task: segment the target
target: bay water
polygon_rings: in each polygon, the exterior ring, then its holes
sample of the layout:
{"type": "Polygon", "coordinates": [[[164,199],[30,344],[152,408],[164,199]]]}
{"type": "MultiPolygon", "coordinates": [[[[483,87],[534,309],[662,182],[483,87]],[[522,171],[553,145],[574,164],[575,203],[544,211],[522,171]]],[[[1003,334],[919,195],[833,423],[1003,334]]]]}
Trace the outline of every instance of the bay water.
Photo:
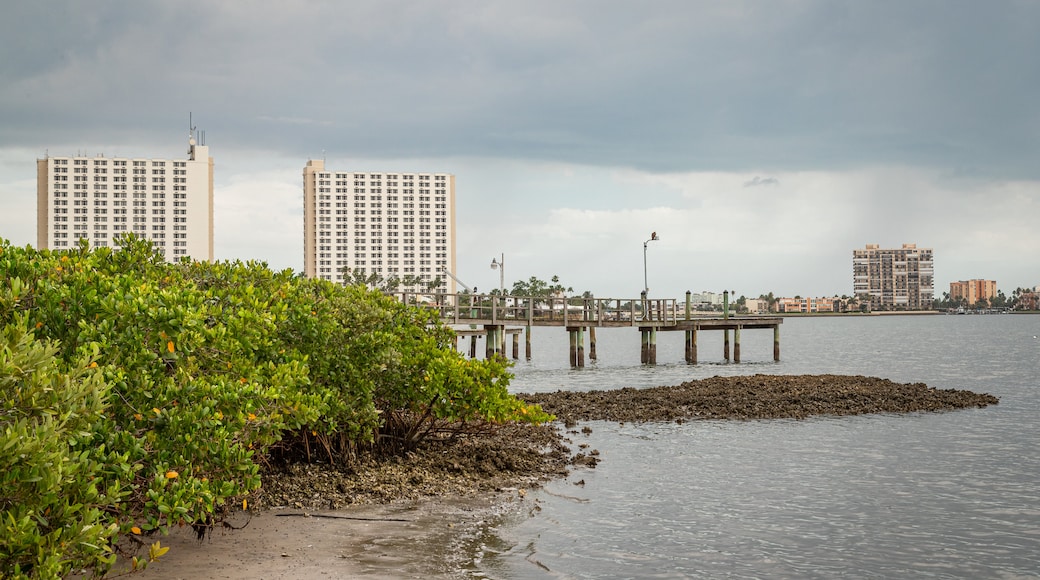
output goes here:
{"type": "Polygon", "coordinates": [[[1040,578],[1040,315],[943,316],[945,315],[786,318],[781,327],[781,361],[772,361],[772,331],[746,329],[741,336],[741,364],[723,361],[722,332],[699,332],[699,365],[684,363],[682,332],[658,334],[658,365],[639,364],[639,332],[634,329],[598,329],[598,360],[581,369],[568,368],[567,333],[561,329],[535,328],[533,359],[516,364],[512,392],[608,389],[669,385],[717,375],[784,374],[832,374],[865,375],[993,394],[1001,399],[997,406],[948,412],[775,420],[624,424],[601,421],[582,423],[568,433],[573,451],[597,449],[601,461],[595,469],[582,468],[529,494],[523,508],[486,523],[475,540],[464,576],[503,579],[571,578],[1040,578]]]}

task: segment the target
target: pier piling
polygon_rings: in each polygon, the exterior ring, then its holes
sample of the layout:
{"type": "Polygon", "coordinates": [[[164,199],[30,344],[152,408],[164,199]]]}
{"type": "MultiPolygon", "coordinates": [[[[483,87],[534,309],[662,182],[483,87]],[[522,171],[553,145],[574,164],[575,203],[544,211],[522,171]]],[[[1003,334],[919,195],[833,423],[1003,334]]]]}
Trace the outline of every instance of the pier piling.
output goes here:
{"type": "Polygon", "coordinates": [[[779,324],[773,327],[774,332],[774,336],[773,357],[775,362],[779,362],[780,358],[780,335],[779,324]]]}
{"type": "Polygon", "coordinates": [[[531,333],[531,326],[529,323],[526,327],[525,338],[525,356],[526,360],[530,361],[532,357],[531,340],[532,342],[531,333]]]}
{"type": "Polygon", "coordinates": [[[689,364],[697,364],[697,347],[696,343],[697,337],[697,332],[694,328],[693,330],[687,330],[684,332],[685,336],[685,361],[689,364]]]}
{"type": "Polygon", "coordinates": [[[577,343],[578,363],[578,367],[580,368],[584,367],[585,358],[584,335],[585,327],[578,327],[577,332],[577,343]]]}
{"type": "Polygon", "coordinates": [[[656,353],[657,331],[657,327],[645,327],[640,329],[641,333],[641,364],[656,365],[656,353]]]}
{"type": "Polygon", "coordinates": [[[494,357],[505,357],[504,348],[504,343],[505,327],[501,325],[496,325],[485,325],[486,341],[486,358],[490,359],[494,357]]]}
{"type": "Polygon", "coordinates": [[[584,368],[584,346],[583,327],[567,327],[569,338],[570,364],[572,368],[584,368]]]}

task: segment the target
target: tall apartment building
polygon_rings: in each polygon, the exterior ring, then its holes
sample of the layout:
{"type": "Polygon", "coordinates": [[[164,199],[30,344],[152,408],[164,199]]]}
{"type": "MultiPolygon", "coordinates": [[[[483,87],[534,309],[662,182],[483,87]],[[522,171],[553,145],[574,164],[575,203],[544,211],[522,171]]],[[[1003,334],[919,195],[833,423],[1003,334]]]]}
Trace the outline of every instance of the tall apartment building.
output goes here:
{"type": "Polygon", "coordinates": [[[996,297],[998,291],[996,281],[992,280],[973,279],[966,281],[950,282],[950,296],[951,300],[963,300],[969,305],[974,305],[984,299],[988,301],[996,297]]]}
{"type": "Polygon", "coordinates": [[[901,249],[882,249],[876,244],[867,244],[865,248],[853,250],[854,294],[862,300],[869,300],[871,308],[877,310],[894,309],[918,310],[931,308],[934,294],[933,279],[933,251],[929,248],[917,248],[915,244],[903,244],[901,249]]]}
{"type": "Polygon", "coordinates": [[[189,140],[188,159],[160,159],[88,157],[49,157],[37,160],[38,202],[37,244],[40,249],[62,250],[76,247],[80,239],[86,239],[92,247],[110,246],[117,235],[129,232],[150,240],[169,262],[189,257],[199,260],[213,261],[213,160],[206,145],[197,143],[193,135],[189,140]]]}
{"type": "Polygon", "coordinates": [[[440,277],[442,291],[455,292],[455,281],[442,273],[444,268],[454,272],[456,256],[455,211],[455,175],[439,173],[371,173],[330,171],[325,169],[323,160],[309,160],[303,171],[304,191],[304,272],[306,276],[322,278],[338,283],[344,282],[344,269],[369,274],[376,274],[386,280],[413,278],[427,284],[440,277]]]}

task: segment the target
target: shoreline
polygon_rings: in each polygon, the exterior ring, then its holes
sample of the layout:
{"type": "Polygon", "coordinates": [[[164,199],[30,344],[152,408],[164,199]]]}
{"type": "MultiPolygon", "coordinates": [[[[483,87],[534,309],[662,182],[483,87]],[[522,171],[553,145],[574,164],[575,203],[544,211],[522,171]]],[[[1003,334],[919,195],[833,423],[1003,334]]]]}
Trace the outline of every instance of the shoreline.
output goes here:
{"type": "MultiPolygon", "coordinates": [[[[132,577],[169,580],[178,578],[279,579],[319,577],[334,578],[467,577],[482,548],[481,534],[490,521],[521,510],[536,511],[526,493],[550,480],[567,478],[574,469],[595,469],[599,452],[581,443],[577,454],[570,451],[572,429],[579,421],[682,422],[693,420],[761,420],[829,415],[938,412],[998,404],[997,397],[963,390],[938,390],[921,383],[904,384],[874,377],[846,375],[753,375],[709,378],[674,386],[582,392],[570,391],[516,395],[558,416],[556,422],[541,426],[508,426],[491,435],[447,443],[438,441],[400,456],[365,459],[352,466],[338,467],[323,464],[291,465],[265,472],[263,487],[249,499],[254,512],[234,512],[227,522],[236,529],[216,528],[200,542],[190,526],[173,529],[168,536],[144,537],[145,546],[157,540],[172,550],[132,577]]],[[[107,577],[127,571],[128,565],[121,561],[107,577]]]]}
{"type": "MultiPolygon", "coordinates": [[[[356,505],[336,510],[305,511],[272,509],[253,514],[237,513],[229,521],[236,529],[219,529],[200,542],[189,526],[173,529],[168,536],[147,538],[146,543],[157,541],[171,550],[144,569],[132,574],[130,578],[173,580],[179,579],[220,578],[235,580],[316,578],[343,579],[362,577],[375,579],[418,578],[462,578],[479,545],[479,531],[487,522],[514,510],[523,509],[523,499],[516,490],[464,498],[435,497],[401,503],[356,505]]],[[[114,577],[127,570],[122,560],[106,577],[114,577]]]]}

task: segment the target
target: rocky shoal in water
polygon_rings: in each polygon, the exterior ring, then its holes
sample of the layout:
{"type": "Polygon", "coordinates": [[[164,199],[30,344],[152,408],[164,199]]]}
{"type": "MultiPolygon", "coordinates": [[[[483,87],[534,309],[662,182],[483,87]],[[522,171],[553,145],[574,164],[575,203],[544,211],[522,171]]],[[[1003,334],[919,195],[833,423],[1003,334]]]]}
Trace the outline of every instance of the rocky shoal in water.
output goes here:
{"type": "MultiPolygon", "coordinates": [[[[623,422],[682,421],[697,419],[737,419],[804,418],[815,415],[841,415],[941,411],[998,404],[997,397],[963,390],[937,390],[920,383],[904,384],[873,377],[829,375],[758,375],[704,379],[671,386],[641,389],[627,388],[605,391],[541,393],[517,395],[557,416],[558,423],[543,426],[509,425],[486,435],[449,441],[431,441],[404,455],[362,458],[349,467],[307,462],[264,468],[262,489],[254,494],[252,505],[261,509],[274,507],[329,509],[355,504],[392,503],[435,497],[460,497],[505,490],[522,493],[524,487],[537,487],[546,480],[566,476],[572,467],[594,468],[599,460],[598,452],[582,442],[575,454],[567,445],[578,431],[572,429],[578,421],[602,420],[623,422]]],[[[592,430],[586,425],[582,430],[586,435],[592,430]]]]}
{"type": "Polygon", "coordinates": [[[679,385],[640,389],[626,388],[606,391],[538,393],[518,395],[525,400],[539,405],[569,426],[578,421],[601,420],[624,422],[681,421],[695,419],[742,419],[804,418],[815,415],[852,415],[872,413],[894,413],[933,412],[992,405],[1000,401],[995,396],[962,390],[932,388],[922,383],[899,383],[875,377],[834,375],[758,375],[749,376],[716,377],[686,382],[679,385]]]}

